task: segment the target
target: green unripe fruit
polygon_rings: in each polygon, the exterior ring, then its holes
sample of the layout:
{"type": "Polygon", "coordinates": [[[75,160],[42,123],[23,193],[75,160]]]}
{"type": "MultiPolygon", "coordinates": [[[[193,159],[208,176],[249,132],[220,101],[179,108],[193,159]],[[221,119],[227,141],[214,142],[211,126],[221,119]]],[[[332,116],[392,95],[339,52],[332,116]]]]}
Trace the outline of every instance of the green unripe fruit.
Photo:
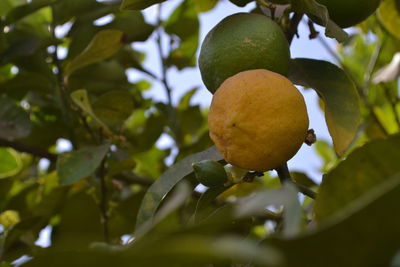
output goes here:
{"type": "Polygon", "coordinates": [[[208,187],[213,187],[223,185],[227,180],[227,175],[223,166],[217,162],[210,160],[204,160],[199,162],[195,163],[192,164],[196,178],[202,184],[208,187]]]}
{"type": "MultiPolygon", "coordinates": [[[[327,7],[329,14],[330,18],[337,24],[342,28],[346,28],[357,24],[363,21],[373,14],[380,4],[381,0],[316,0],[321,4],[327,7]]],[[[316,23],[321,24],[319,20],[312,18],[316,23]]]]}
{"type": "Polygon", "coordinates": [[[287,74],[290,56],[289,46],[284,34],[278,24],[264,15],[248,13],[238,13],[225,18],[212,29],[207,35],[202,45],[199,60],[199,66],[204,84],[211,93],[214,93],[221,84],[228,78],[242,71],[256,69],[266,69],[283,75],[287,74]]]}

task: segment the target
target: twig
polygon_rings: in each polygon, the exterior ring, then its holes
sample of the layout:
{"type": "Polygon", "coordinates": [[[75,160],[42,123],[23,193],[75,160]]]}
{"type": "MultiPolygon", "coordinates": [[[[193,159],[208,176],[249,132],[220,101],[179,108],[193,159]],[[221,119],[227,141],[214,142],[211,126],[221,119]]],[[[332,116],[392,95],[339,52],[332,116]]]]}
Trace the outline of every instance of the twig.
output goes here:
{"type": "Polygon", "coordinates": [[[291,44],[295,35],[296,35],[297,37],[298,33],[297,29],[300,22],[302,20],[303,14],[298,13],[294,13],[294,14],[290,21],[288,29],[286,33],[286,37],[289,43],[290,44],[291,44]]]}
{"type": "Polygon", "coordinates": [[[168,102],[168,103],[171,109],[172,107],[172,102],[171,89],[168,82],[167,77],[167,69],[165,65],[166,61],[163,51],[162,46],[162,41],[161,22],[162,24],[161,17],[161,4],[159,4],[158,7],[157,28],[158,26],[156,40],[158,51],[160,56],[161,64],[161,69],[162,73],[161,82],[163,83],[165,90],[167,94],[168,102]]]}
{"type": "Polygon", "coordinates": [[[296,186],[300,193],[313,199],[317,198],[316,197],[316,193],[308,188],[292,180],[287,164],[286,162],[279,167],[275,169],[277,171],[278,175],[279,178],[282,185],[286,183],[290,183],[296,186]]]}
{"type": "Polygon", "coordinates": [[[99,202],[101,217],[101,222],[103,226],[103,232],[104,238],[106,243],[110,243],[109,229],[108,224],[109,218],[108,213],[107,196],[108,192],[105,179],[106,171],[105,165],[106,163],[106,156],[102,161],[100,166],[98,170],[98,177],[100,181],[100,187],[101,193],[100,204],[99,202]]]}
{"type": "Polygon", "coordinates": [[[41,148],[26,144],[14,141],[9,141],[5,139],[0,138],[0,147],[9,147],[14,149],[20,152],[31,154],[38,157],[45,158],[53,162],[57,160],[57,155],[49,152],[41,148]]]}

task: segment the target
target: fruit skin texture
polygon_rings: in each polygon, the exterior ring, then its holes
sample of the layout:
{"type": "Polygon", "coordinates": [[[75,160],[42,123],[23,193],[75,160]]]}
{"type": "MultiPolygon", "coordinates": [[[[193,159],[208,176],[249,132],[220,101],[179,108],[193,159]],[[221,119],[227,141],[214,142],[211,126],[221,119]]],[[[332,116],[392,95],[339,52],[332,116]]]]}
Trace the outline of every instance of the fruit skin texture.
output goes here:
{"type": "Polygon", "coordinates": [[[223,166],[217,162],[210,160],[204,160],[199,162],[195,163],[192,164],[195,174],[196,177],[199,182],[204,185],[210,187],[220,186],[227,182],[228,178],[227,174],[223,166]]]}
{"type": "Polygon", "coordinates": [[[304,141],[308,128],[309,122],[304,98],[288,79],[281,75],[267,70],[260,69],[241,72],[227,79],[219,88],[213,96],[208,119],[209,129],[211,138],[228,163],[244,169],[260,171],[266,171],[278,167],[294,156],[304,141]]]}
{"type": "Polygon", "coordinates": [[[320,4],[325,5],[328,9],[329,14],[330,18],[342,28],[346,28],[357,24],[363,21],[369,17],[378,7],[381,1],[382,0],[317,0],[320,4]]]}
{"type": "Polygon", "coordinates": [[[211,93],[214,93],[224,80],[242,71],[253,69],[267,69],[285,75],[287,74],[289,64],[290,52],[288,43],[280,27],[273,21],[265,16],[258,14],[238,13],[225,18],[208,33],[202,45],[199,60],[199,66],[204,84],[211,93]]]}

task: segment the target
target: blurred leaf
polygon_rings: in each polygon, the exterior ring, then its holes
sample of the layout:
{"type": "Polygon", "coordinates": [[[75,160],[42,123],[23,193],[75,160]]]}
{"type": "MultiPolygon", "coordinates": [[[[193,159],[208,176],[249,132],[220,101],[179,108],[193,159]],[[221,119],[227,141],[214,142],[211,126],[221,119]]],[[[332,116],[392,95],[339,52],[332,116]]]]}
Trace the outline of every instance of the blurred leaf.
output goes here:
{"type": "Polygon", "coordinates": [[[373,75],[372,82],[374,83],[389,82],[395,80],[399,77],[400,73],[400,52],[397,52],[393,57],[391,62],[387,65],[381,68],[373,75]]]}
{"type": "Polygon", "coordinates": [[[330,21],[328,11],[326,7],[320,4],[315,0],[291,0],[291,5],[294,10],[299,13],[306,13],[315,16],[322,21],[322,25],[326,26],[325,34],[327,37],[334,38],[339,42],[344,42],[348,38],[348,34],[336,24],[331,20],[330,21]]]}
{"type": "Polygon", "coordinates": [[[167,217],[170,214],[185,203],[185,201],[189,198],[192,191],[187,181],[178,184],[176,189],[172,195],[160,209],[154,215],[152,220],[148,220],[135,229],[135,238],[138,239],[144,236],[148,232],[157,224],[167,217]]]}
{"type": "Polygon", "coordinates": [[[367,193],[374,188],[385,182],[391,176],[400,171],[400,165],[398,164],[400,140],[400,136],[394,136],[386,140],[379,140],[371,142],[355,150],[342,162],[335,168],[325,175],[319,189],[314,211],[316,220],[320,222],[323,221],[350,204],[350,202],[367,193]]]}
{"type": "Polygon", "coordinates": [[[109,144],[99,146],[95,147],[89,147],[83,148],[77,151],[69,152],[61,154],[58,159],[57,164],[57,171],[61,184],[71,184],[92,174],[98,167],[108,151],[109,147],[109,144]]]}
{"type": "Polygon", "coordinates": [[[22,168],[22,162],[20,157],[19,154],[12,149],[10,148],[6,148],[0,147],[0,179],[12,176],[18,173],[22,168]]]}
{"type": "Polygon", "coordinates": [[[222,157],[214,146],[200,153],[191,155],[185,158],[169,168],[166,172],[161,175],[149,188],[144,197],[137,217],[137,227],[148,221],[151,221],[157,209],[161,202],[168,193],[172,190],[175,185],[188,175],[193,172],[192,163],[207,159],[219,161],[222,157]]]}
{"type": "Polygon", "coordinates": [[[336,153],[342,156],[356,136],[361,121],[360,102],[359,97],[354,84],[341,69],[331,63],[324,61],[309,59],[293,59],[288,77],[296,84],[312,88],[317,92],[324,102],[325,106],[325,116],[329,132],[332,138],[336,153]]]}
{"type": "Polygon", "coordinates": [[[41,40],[36,37],[26,36],[24,36],[14,41],[5,49],[3,53],[0,54],[0,63],[1,65],[10,62],[16,58],[16,57],[20,57],[32,55],[38,50],[41,44],[41,40]]]}
{"type": "Polygon", "coordinates": [[[135,160],[137,164],[135,168],[135,172],[140,175],[147,177],[157,178],[165,169],[165,165],[164,160],[169,153],[169,151],[158,149],[153,142],[151,149],[142,152],[135,155],[135,160]]]}
{"type": "Polygon", "coordinates": [[[334,150],[329,143],[323,140],[318,140],[314,145],[314,147],[317,153],[322,159],[324,162],[321,171],[324,173],[328,172],[336,163],[338,159],[336,154],[334,150]]]}
{"type": "Polygon", "coordinates": [[[92,40],[81,54],[77,56],[68,63],[65,69],[65,73],[67,76],[71,74],[75,71],[83,67],[94,63],[100,61],[104,60],[110,57],[121,48],[124,42],[123,38],[125,34],[119,30],[104,30],[99,32],[94,36],[92,40]]]}
{"type": "Polygon", "coordinates": [[[12,140],[20,138],[25,137],[30,133],[32,126],[29,116],[25,111],[25,110],[18,106],[16,104],[13,100],[5,97],[0,97],[0,137],[8,140],[12,140]]]}
{"type": "Polygon", "coordinates": [[[195,5],[198,12],[206,12],[214,8],[218,2],[218,0],[194,0],[195,5]]]}
{"type": "Polygon", "coordinates": [[[400,33],[398,30],[400,26],[400,14],[397,8],[396,7],[396,1],[394,0],[384,0],[380,5],[377,11],[377,16],[380,22],[387,31],[396,38],[400,40],[400,33]]]}
{"type": "Polygon", "coordinates": [[[121,6],[121,10],[137,10],[144,9],[154,4],[159,3],[166,1],[167,0],[123,0],[121,6]]]}
{"type": "Polygon", "coordinates": [[[87,94],[86,90],[80,89],[82,90],[77,90],[71,93],[71,97],[75,104],[79,106],[82,110],[92,117],[104,130],[106,134],[111,135],[112,135],[112,133],[109,129],[107,125],[97,117],[93,111],[90,101],[87,94]]]}
{"type": "Polygon", "coordinates": [[[298,200],[297,194],[298,192],[294,185],[287,183],[281,188],[276,190],[261,190],[252,195],[239,200],[239,204],[236,208],[236,215],[239,217],[245,217],[257,215],[263,215],[265,212],[265,208],[269,205],[281,206],[282,204],[285,208],[284,217],[284,225],[283,234],[287,237],[294,236],[299,233],[300,229],[301,216],[301,206],[298,200]]]}
{"type": "Polygon", "coordinates": [[[124,11],[126,12],[117,13],[114,19],[108,24],[107,24],[101,28],[108,29],[114,29],[121,30],[126,35],[124,41],[127,42],[140,41],[144,41],[150,36],[154,29],[154,27],[146,22],[141,12],[137,11],[124,11]]]}
{"type": "Polygon", "coordinates": [[[118,90],[114,90],[106,93],[102,95],[94,102],[93,107],[94,114],[102,121],[110,125],[121,124],[130,116],[133,111],[134,107],[132,96],[129,92],[125,91],[118,90]]]}
{"type": "Polygon", "coordinates": [[[198,15],[196,9],[195,3],[191,0],[185,0],[176,8],[165,23],[165,31],[170,34],[174,34],[180,38],[180,42],[179,47],[173,50],[167,59],[168,63],[176,66],[181,69],[187,66],[194,66],[195,62],[194,57],[198,47],[199,31],[199,22],[198,15]]]}
{"type": "Polygon", "coordinates": [[[93,198],[84,192],[80,192],[71,195],[66,199],[65,204],[60,211],[60,222],[53,230],[52,237],[53,248],[66,250],[75,249],[82,249],[87,248],[90,243],[97,241],[103,241],[103,228],[101,224],[99,209],[93,198]]]}
{"type": "Polygon", "coordinates": [[[20,222],[20,218],[18,212],[13,210],[7,210],[0,213],[0,225],[1,225],[7,229],[12,227],[18,223],[20,222]]]}
{"type": "Polygon", "coordinates": [[[22,5],[20,5],[14,8],[9,12],[8,13],[5,20],[6,25],[13,23],[22,18],[44,7],[56,2],[58,0],[38,0],[22,5]]]}
{"type": "MultiPolygon", "coordinates": [[[[400,230],[398,226],[400,222],[399,210],[398,206],[393,204],[400,202],[400,175],[388,176],[383,172],[380,177],[383,182],[370,188],[326,221],[317,229],[291,239],[269,239],[267,243],[275,246],[282,251],[287,261],[287,266],[306,267],[317,267],[324,266],[328,267],[345,266],[351,267],[356,266],[388,266],[391,259],[399,247],[400,230]],[[330,244],[328,249],[320,244],[330,244]]],[[[336,193],[347,196],[341,187],[336,193]]]]}
{"type": "Polygon", "coordinates": [[[310,178],[304,173],[300,172],[290,172],[293,180],[299,184],[302,185],[306,187],[310,187],[317,186],[317,183],[310,178]]]}

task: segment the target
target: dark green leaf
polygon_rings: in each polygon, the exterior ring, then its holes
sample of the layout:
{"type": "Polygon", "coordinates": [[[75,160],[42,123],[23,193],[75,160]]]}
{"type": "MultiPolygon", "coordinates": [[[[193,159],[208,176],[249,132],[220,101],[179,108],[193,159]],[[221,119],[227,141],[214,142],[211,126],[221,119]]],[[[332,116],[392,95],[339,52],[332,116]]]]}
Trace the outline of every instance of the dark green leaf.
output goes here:
{"type": "Polygon", "coordinates": [[[12,100],[5,97],[0,97],[0,137],[8,140],[12,140],[25,137],[30,133],[32,125],[28,114],[12,100]]]}
{"type": "MultiPolygon", "coordinates": [[[[397,204],[400,200],[400,174],[389,177],[383,172],[380,179],[385,181],[366,191],[359,197],[326,221],[317,229],[291,239],[270,239],[267,243],[280,248],[285,255],[288,267],[317,267],[324,266],[329,267],[346,266],[350,267],[357,266],[389,266],[390,261],[399,247],[400,230],[398,226],[400,223],[399,208],[397,204]],[[328,247],[320,245],[329,243],[328,247]]],[[[340,194],[346,196],[347,191],[340,194]]]]}
{"type": "Polygon", "coordinates": [[[188,175],[193,172],[192,163],[207,159],[219,161],[222,157],[215,147],[212,147],[207,150],[187,157],[177,163],[168,169],[148,190],[146,194],[143,199],[138,215],[137,220],[137,227],[148,221],[153,219],[153,217],[157,209],[161,202],[168,193],[172,190],[175,185],[188,175]]]}
{"type": "Polygon", "coordinates": [[[326,28],[325,35],[331,38],[335,38],[339,42],[344,42],[348,38],[348,34],[336,24],[331,20],[330,21],[328,11],[326,7],[320,4],[315,0],[290,0],[293,9],[297,12],[302,13],[306,13],[315,16],[322,21],[322,23],[326,28]]]}
{"type": "Polygon", "coordinates": [[[59,178],[61,184],[71,184],[90,175],[94,173],[94,172],[100,164],[103,159],[108,151],[110,145],[106,144],[101,146],[93,147],[89,147],[83,148],[77,151],[69,152],[60,155],[57,162],[57,170],[59,178]]]}
{"type": "Polygon", "coordinates": [[[299,59],[292,60],[288,76],[290,80],[296,84],[312,88],[317,92],[324,102],[325,106],[325,117],[330,135],[331,135],[337,155],[343,155],[356,136],[361,119],[360,102],[358,94],[354,84],[342,70],[331,63],[324,61],[309,59],[299,59]]]}
{"type": "Polygon", "coordinates": [[[121,6],[121,10],[137,10],[144,9],[154,4],[159,3],[166,1],[167,0],[123,0],[121,6]]]}
{"type": "Polygon", "coordinates": [[[341,163],[324,177],[320,187],[315,205],[315,216],[318,221],[323,221],[349,204],[349,203],[383,183],[389,177],[400,171],[400,164],[397,163],[400,156],[400,152],[398,148],[400,145],[400,137],[396,136],[389,139],[374,141],[356,150],[349,155],[346,160],[341,163]]]}

